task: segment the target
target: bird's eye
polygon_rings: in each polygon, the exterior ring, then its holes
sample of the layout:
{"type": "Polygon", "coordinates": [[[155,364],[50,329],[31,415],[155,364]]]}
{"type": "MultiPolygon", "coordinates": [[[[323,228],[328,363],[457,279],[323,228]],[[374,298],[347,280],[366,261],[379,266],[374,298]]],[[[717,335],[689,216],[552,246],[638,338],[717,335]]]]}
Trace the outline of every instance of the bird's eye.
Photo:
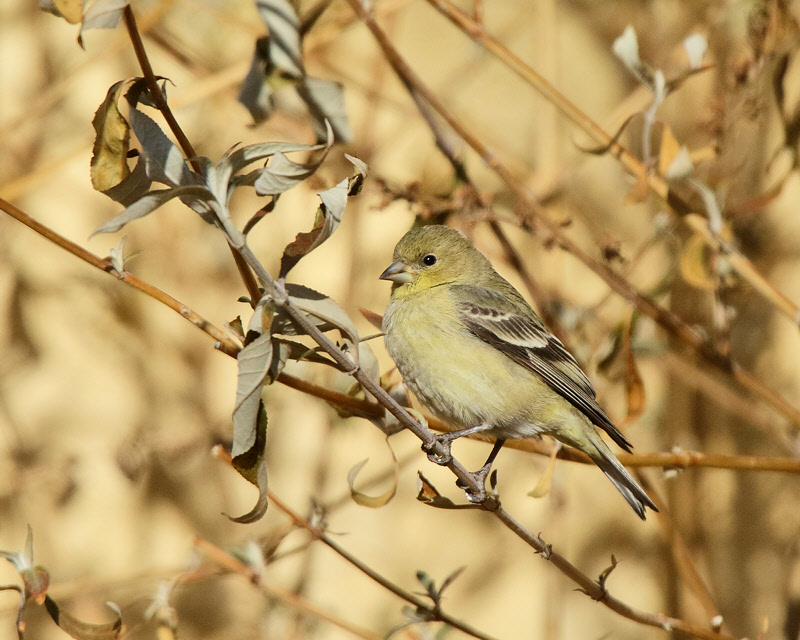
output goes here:
{"type": "Polygon", "coordinates": [[[437,261],[437,257],[432,254],[428,254],[423,257],[422,261],[425,266],[433,266],[437,261]]]}

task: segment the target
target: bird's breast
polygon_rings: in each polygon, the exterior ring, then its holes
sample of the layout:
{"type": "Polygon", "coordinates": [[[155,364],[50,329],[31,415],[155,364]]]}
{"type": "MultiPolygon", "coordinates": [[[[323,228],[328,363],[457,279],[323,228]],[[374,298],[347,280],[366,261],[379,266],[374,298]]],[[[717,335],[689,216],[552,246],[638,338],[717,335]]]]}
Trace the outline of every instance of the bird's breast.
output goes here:
{"type": "Polygon", "coordinates": [[[444,296],[418,294],[420,299],[404,298],[390,302],[383,320],[386,347],[407,385],[423,404],[438,417],[451,423],[467,427],[482,424],[498,424],[516,420],[512,413],[516,411],[510,392],[515,384],[514,374],[519,372],[519,366],[469,332],[458,317],[455,305],[444,296]]]}

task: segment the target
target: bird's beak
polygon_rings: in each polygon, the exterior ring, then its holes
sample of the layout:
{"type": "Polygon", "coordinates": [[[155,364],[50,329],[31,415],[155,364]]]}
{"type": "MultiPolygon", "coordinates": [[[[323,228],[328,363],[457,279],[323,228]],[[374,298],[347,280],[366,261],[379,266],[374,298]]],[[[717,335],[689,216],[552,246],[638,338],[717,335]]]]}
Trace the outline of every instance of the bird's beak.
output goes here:
{"type": "Polygon", "coordinates": [[[413,282],[414,276],[413,272],[404,264],[399,260],[392,263],[379,277],[379,279],[392,281],[393,283],[405,284],[413,282]]]}

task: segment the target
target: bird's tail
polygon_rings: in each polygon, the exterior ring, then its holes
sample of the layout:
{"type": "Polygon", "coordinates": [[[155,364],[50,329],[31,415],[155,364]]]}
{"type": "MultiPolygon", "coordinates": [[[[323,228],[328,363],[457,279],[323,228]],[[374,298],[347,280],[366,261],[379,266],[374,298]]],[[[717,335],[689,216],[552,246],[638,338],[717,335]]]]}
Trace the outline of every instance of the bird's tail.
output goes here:
{"type": "MultiPolygon", "coordinates": [[[[653,502],[618,460],[597,432],[592,429],[588,441],[582,438],[578,448],[586,452],[613,484],[642,520],[646,519],[645,506],[654,511],[659,511],[653,502]]],[[[567,443],[575,446],[572,442],[567,443]]]]}

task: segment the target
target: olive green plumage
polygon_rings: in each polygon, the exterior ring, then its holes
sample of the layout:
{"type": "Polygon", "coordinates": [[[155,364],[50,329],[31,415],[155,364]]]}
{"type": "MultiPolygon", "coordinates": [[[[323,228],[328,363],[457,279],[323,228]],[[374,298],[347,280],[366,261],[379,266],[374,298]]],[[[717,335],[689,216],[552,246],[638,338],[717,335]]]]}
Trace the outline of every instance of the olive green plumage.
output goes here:
{"type": "Polygon", "coordinates": [[[488,260],[459,232],[442,226],[412,228],[400,241],[394,250],[394,262],[380,277],[393,281],[391,300],[383,319],[386,347],[411,391],[439,418],[463,428],[478,427],[500,440],[549,435],[588,454],[608,477],[641,518],[645,518],[645,506],[655,510],[654,504],[619,462],[594,427],[601,427],[621,447],[630,452],[630,444],[597,403],[592,384],[558,339],[550,333],[522,296],[492,268],[488,260]]]}

